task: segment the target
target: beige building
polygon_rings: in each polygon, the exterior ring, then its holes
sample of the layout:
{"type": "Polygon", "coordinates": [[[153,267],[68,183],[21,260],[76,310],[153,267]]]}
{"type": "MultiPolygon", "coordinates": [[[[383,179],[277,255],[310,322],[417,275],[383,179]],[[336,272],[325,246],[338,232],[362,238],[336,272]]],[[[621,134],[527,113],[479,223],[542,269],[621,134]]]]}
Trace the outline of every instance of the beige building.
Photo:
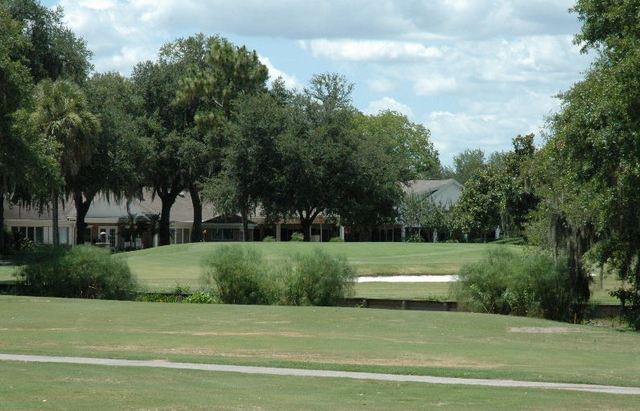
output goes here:
{"type": "MultiPolygon", "coordinates": [[[[154,227],[161,210],[161,201],[147,189],[142,200],[117,200],[100,195],[94,199],[85,219],[86,226],[85,243],[108,242],[113,249],[136,249],[156,246],[158,242],[154,227]]],[[[325,242],[336,236],[351,241],[403,241],[406,228],[400,224],[390,224],[378,226],[365,231],[358,231],[338,225],[336,219],[320,214],[310,228],[310,241],[325,242]]],[[[5,205],[5,226],[17,238],[25,238],[37,244],[53,244],[51,214],[49,209],[5,205]]],[[[203,241],[242,241],[243,231],[240,216],[225,216],[217,214],[211,205],[203,205],[203,241]]],[[[289,218],[269,223],[259,211],[250,216],[248,241],[260,241],[269,235],[277,241],[289,241],[293,233],[302,231],[297,218],[289,218]]],[[[188,191],[178,196],[171,210],[170,220],[171,244],[190,243],[193,221],[193,207],[188,191]]],[[[404,187],[405,193],[416,193],[429,195],[442,205],[450,205],[457,202],[463,187],[453,179],[447,180],[414,180],[404,187]]],[[[76,244],[76,211],[72,200],[59,203],[60,244],[76,244]]]]}

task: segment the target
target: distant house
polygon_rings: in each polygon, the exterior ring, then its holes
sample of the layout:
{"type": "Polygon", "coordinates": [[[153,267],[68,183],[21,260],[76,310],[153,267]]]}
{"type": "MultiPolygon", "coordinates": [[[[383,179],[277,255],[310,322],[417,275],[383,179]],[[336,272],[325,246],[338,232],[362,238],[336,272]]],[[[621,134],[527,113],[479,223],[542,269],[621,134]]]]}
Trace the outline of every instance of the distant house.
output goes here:
{"type": "MultiPolygon", "coordinates": [[[[412,194],[426,195],[436,203],[448,208],[456,204],[462,193],[463,186],[454,179],[440,179],[436,180],[412,180],[402,187],[405,195],[412,194]]],[[[393,242],[404,241],[407,234],[407,228],[400,222],[380,225],[368,230],[347,230],[347,240],[356,241],[389,241],[393,242]]]]}
{"type": "MultiPolygon", "coordinates": [[[[116,200],[100,195],[95,198],[85,218],[86,227],[85,238],[86,243],[95,243],[103,238],[115,249],[146,248],[156,246],[158,242],[154,227],[161,210],[161,200],[153,197],[151,191],[145,190],[142,200],[116,200]]],[[[53,244],[50,210],[14,205],[5,205],[5,226],[16,238],[25,238],[37,244],[53,244]]],[[[312,241],[326,241],[339,236],[349,241],[403,241],[405,228],[399,223],[378,226],[365,232],[360,232],[339,226],[334,218],[320,214],[311,226],[310,235],[312,241]]],[[[242,241],[242,222],[239,216],[220,215],[208,204],[203,209],[203,241],[242,241]]],[[[289,241],[293,233],[301,231],[299,220],[292,217],[273,222],[269,221],[258,211],[249,217],[249,241],[260,241],[268,235],[279,241],[289,241]]],[[[171,244],[190,243],[193,220],[193,207],[188,193],[178,196],[171,210],[170,221],[171,244]]],[[[462,186],[454,180],[414,180],[404,187],[405,192],[426,193],[443,205],[454,204],[459,198],[462,186]]],[[[60,244],[76,244],[76,211],[72,201],[59,203],[60,244]]]]}
{"type": "Polygon", "coordinates": [[[455,204],[462,194],[463,186],[454,179],[444,179],[442,180],[411,180],[404,188],[405,194],[423,194],[427,195],[435,202],[447,208],[448,208],[455,204]]]}

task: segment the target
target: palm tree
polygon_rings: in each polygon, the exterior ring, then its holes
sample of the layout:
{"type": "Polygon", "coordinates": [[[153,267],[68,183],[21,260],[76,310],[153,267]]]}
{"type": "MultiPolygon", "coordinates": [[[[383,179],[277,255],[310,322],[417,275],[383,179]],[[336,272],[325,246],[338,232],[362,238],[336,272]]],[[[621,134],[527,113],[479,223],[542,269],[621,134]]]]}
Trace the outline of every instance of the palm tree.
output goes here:
{"type": "MultiPolygon", "coordinates": [[[[31,119],[42,134],[57,157],[63,184],[69,181],[78,174],[80,167],[90,161],[95,139],[100,129],[100,123],[97,117],[89,111],[86,97],[78,85],[68,80],[44,80],[38,84],[35,94],[35,108],[31,119]]],[[[51,193],[52,208],[53,242],[54,246],[59,246],[58,206],[59,198],[62,187],[57,183],[52,183],[51,193]]]]}

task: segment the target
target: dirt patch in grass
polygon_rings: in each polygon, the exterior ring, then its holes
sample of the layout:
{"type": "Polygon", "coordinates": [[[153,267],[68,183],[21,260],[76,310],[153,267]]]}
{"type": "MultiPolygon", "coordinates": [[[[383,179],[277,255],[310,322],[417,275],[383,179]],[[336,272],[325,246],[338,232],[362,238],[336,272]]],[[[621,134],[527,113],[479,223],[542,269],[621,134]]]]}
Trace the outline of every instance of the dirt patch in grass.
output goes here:
{"type": "Polygon", "coordinates": [[[175,331],[162,331],[157,334],[178,335],[201,336],[229,336],[233,337],[236,336],[243,337],[262,336],[281,337],[304,338],[310,338],[314,336],[306,334],[295,332],[279,332],[275,333],[271,332],[197,332],[175,331]]]}
{"type": "Polygon", "coordinates": [[[566,327],[510,327],[508,331],[514,333],[542,334],[557,334],[578,332],[580,331],[573,329],[566,327]]]}
{"type": "Polygon", "coordinates": [[[496,369],[505,365],[494,362],[486,362],[468,358],[444,356],[436,357],[417,355],[404,355],[400,354],[392,358],[360,357],[339,357],[324,353],[300,352],[281,352],[262,350],[255,350],[239,349],[231,351],[219,350],[212,347],[191,347],[155,348],[132,345],[117,346],[84,346],[79,348],[93,351],[114,353],[121,352],[144,352],[156,355],[180,355],[233,358],[253,358],[267,360],[300,362],[314,364],[332,364],[355,365],[424,367],[451,368],[484,369],[496,369]]]}

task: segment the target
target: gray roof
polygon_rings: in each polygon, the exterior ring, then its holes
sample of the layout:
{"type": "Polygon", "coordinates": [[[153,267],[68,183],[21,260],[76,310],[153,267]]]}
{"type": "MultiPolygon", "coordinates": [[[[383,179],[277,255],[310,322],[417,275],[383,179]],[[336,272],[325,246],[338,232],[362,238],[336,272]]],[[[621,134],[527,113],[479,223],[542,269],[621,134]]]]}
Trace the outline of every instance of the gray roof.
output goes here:
{"type": "Polygon", "coordinates": [[[405,185],[403,185],[403,189],[407,194],[412,193],[419,194],[428,193],[432,193],[444,187],[452,184],[459,186],[460,190],[463,186],[454,179],[438,179],[436,180],[411,180],[405,185]]]}

